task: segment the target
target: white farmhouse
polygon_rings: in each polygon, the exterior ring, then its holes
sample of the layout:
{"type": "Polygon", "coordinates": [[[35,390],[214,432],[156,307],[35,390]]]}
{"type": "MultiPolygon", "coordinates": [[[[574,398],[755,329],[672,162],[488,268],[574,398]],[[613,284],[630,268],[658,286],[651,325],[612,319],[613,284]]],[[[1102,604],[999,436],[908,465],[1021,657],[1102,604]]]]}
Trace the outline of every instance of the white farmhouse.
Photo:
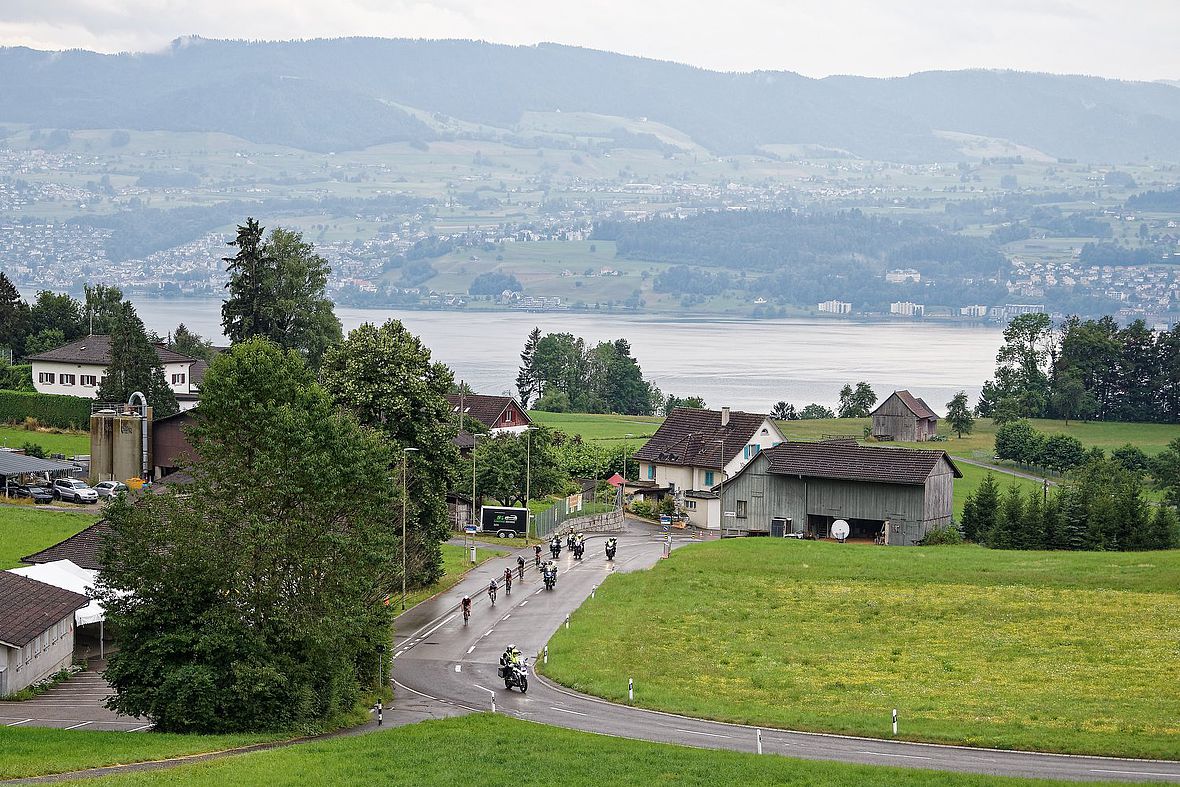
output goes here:
{"type": "Polygon", "coordinates": [[[646,498],[657,498],[672,493],[687,512],[690,523],[702,528],[719,529],[723,526],[719,492],[725,480],[733,476],[762,451],[784,442],[784,436],[769,416],[730,410],[726,407],[719,411],[676,407],[666,418],[655,434],[634,456],[639,465],[639,481],[627,485],[646,498]]]}
{"type": "MultiPolygon", "coordinates": [[[[29,357],[33,382],[36,390],[41,393],[77,396],[87,398],[97,398],[100,383],[110,362],[110,337],[106,335],[90,335],[50,350],[29,357]]],[[[200,380],[207,365],[202,361],[173,351],[160,345],[153,345],[164,370],[164,376],[175,394],[181,410],[189,409],[197,405],[200,380]]]]}

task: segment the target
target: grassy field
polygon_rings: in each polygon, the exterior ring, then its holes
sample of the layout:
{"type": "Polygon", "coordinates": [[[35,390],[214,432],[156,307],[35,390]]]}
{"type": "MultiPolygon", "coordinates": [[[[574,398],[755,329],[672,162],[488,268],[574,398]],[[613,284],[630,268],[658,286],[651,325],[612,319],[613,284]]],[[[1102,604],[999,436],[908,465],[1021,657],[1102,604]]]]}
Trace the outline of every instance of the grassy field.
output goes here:
{"type": "Polygon", "coordinates": [[[550,413],[533,410],[528,414],[536,424],[559,430],[572,435],[580,435],[584,440],[597,442],[612,441],[624,441],[638,448],[658,429],[663,419],[659,417],[647,416],[599,415],[568,413],[550,413]]]}
{"type": "Polygon", "coordinates": [[[877,785],[893,787],[955,787],[1047,784],[1051,783],[874,766],[848,765],[642,742],[553,728],[503,716],[479,714],[431,721],[361,736],[347,737],[157,771],[123,775],[87,782],[94,785],[187,784],[249,785],[264,784],[434,785],[479,784],[543,785],[686,785],[877,785]]]}
{"type": "Polygon", "coordinates": [[[41,446],[47,454],[58,453],[70,456],[89,454],[90,450],[89,432],[69,432],[31,431],[19,426],[2,425],[0,429],[0,446],[11,448],[18,448],[28,441],[41,446]]]}
{"type": "Polygon", "coordinates": [[[899,709],[901,736],[913,740],[1066,752],[1172,758],[1180,757],[1180,694],[1166,690],[1180,666],[1180,551],[1149,553],[999,552],[972,546],[892,549],[793,541],[735,540],[686,546],[651,571],[613,576],[550,643],[549,676],[580,690],[625,702],[628,676],[635,678],[637,704],[696,716],[809,730],[888,737],[891,708],[899,709]]]}
{"type": "MultiPolygon", "coordinates": [[[[469,558],[469,551],[460,546],[445,543],[441,545],[444,573],[440,580],[430,587],[411,592],[407,596],[407,608],[408,608],[449,589],[459,582],[468,570],[473,567],[469,558]]],[[[506,551],[484,547],[477,547],[477,565],[493,558],[505,555],[506,551]]]]}
{"type": "Polygon", "coordinates": [[[240,747],[275,739],[272,735],[184,735],[153,733],[94,732],[24,727],[0,727],[0,779],[21,778],[109,765],[148,761],[240,747]]]}
{"type": "Polygon", "coordinates": [[[0,570],[20,566],[20,558],[50,546],[78,532],[97,521],[97,516],[93,513],[47,511],[30,505],[24,506],[2,504],[0,508],[0,570]]]}

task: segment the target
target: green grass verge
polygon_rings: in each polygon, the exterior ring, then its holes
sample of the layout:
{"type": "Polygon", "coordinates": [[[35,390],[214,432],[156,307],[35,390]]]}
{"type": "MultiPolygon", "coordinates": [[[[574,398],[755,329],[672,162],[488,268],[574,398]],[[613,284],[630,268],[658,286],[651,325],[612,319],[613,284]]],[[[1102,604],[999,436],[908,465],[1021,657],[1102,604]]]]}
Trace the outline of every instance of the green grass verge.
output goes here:
{"type": "MultiPolygon", "coordinates": [[[[440,580],[429,587],[420,589],[407,594],[407,609],[456,585],[473,566],[470,561],[469,550],[453,544],[443,544],[441,548],[442,552],[444,573],[440,580]]],[[[477,546],[477,565],[487,560],[505,555],[506,551],[477,546]]]]}
{"type": "Polygon", "coordinates": [[[658,429],[663,419],[659,417],[643,416],[602,415],[571,413],[550,413],[533,410],[528,414],[535,423],[573,435],[580,435],[587,441],[625,441],[637,450],[658,429]],[[626,434],[631,434],[632,438],[627,438],[626,434]]]}
{"type": "Polygon", "coordinates": [[[60,512],[35,508],[31,505],[14,505],[0,504],[0,570],[21,566],[20,558],[50,546],[80,531],[97,521],[97,516],[93,513],[60,512]]]}
{"type": "Polygon", "coordinates": [[[752,538],[685,546],[651,571],[612,576],[550,643],[547,674],[576,689],[625,702],[628,676],[635,678],[637,704],[695,716],[806,730],[888,736],[891,708],[899,708],[902,735],[909,739],[1008,748],[1163,758],[1180,758],[1180,694],[1166,689],[1180,670],[1180,551],[1145,553],[1000,552],[972,546],[894,549],[752,538]]]}
{"type": "Polygon", "coordinates": [[[10,448],[19,448],[28,441],[39,445],[48,453],[59,453],[69,456],[90,454],[90,442],[89,433],[81,432],[29,431],[20,426],[0,426],[0,445],[10,448]]]}
{"type": "Polygon", "coordinates": [[[704,785],[879,785],[883,787],[956,787],[1048,784],[1052,783],[875,766],[849,765],[634,741],[555,728],[502,716],[480,714],[431,721],[361,736],[341,738],[177,767],[169,770],[128,774],[87,782],[98,785],[187,784],[249,785],[264,784],[435,785],[480,784],[543,785],[633,785],[648,787],[653,784],[704,785]]]}
{"type": "Polygon", "coordinates": [[[21,778],[109,765],[135,763],[240,747],[275,739],[275,736],[255,735],[215,735],[211,736],[152,733],[96,732],[25,727],[9,728],[0,726],[0,779],[21,778]]]}

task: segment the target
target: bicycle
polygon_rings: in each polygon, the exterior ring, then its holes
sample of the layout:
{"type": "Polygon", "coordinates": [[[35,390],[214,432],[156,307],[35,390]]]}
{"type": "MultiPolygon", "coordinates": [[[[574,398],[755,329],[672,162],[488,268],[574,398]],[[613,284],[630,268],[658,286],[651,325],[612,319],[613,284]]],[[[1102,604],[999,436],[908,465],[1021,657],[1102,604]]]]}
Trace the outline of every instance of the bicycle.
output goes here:
{"type": "Polygon", "coordinates": [[[524,578],[525,563],[523,557],[518,557],[517,565],[518,567],[519,578],[522,582],[524,578]]]}
{"type": "Polygon", "coordinates": [[[513,577],[511,569],[506,569],[504,577],[505,581],[505,595],[510,596],[513,577]]]}
{"type": "Polygon", "coordinates": [[[494,607],[496,602],[497,590],[494,580],[489,586],[487,592],[492,606],[494,607]]]}
{"type": "Polygon", "coordinates": [[[462,610],[463,614],[464,626],[468,625],[471,613],[471,603],[469,598],[465,598],[462,604],[462,610]]]}

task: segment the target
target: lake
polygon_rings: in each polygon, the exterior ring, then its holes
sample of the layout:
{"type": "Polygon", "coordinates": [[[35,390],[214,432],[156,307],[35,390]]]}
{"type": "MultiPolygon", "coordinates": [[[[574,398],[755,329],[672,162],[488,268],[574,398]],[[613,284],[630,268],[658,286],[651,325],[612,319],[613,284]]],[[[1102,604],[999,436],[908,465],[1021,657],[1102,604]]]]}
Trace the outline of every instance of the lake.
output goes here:
{"type": "MultiPolygon", "coordinates": [[[[907,388],[941,413],[956,391],[964,390],[975,400],[984,381],[991,377],[1003,333],[999,327],[973,327],[930,322],[856,322],[832,319],[792,319],[757,321],[673,320],[630,315],[391,310],[336,308],[346,332],[364,322],[379,323],[391,318],[399,319],[431,348],[434,358],[445,363],[478,392],[496,394],[513,391],[523,345],[534,325],[544,332],[569,332],[592,341],[627,338],[645,376],[668,394],[702,396],[709,405],[764,412],[781,399],[801,407],[812,401],[834,407],[843,384],[867,380],[882,399],[895,389],[907,388]]],[[[218,343],[222,341],[219,299],[137,300],[135,306],[148,328],[164,335],[181,323],[218,343]]]]}

